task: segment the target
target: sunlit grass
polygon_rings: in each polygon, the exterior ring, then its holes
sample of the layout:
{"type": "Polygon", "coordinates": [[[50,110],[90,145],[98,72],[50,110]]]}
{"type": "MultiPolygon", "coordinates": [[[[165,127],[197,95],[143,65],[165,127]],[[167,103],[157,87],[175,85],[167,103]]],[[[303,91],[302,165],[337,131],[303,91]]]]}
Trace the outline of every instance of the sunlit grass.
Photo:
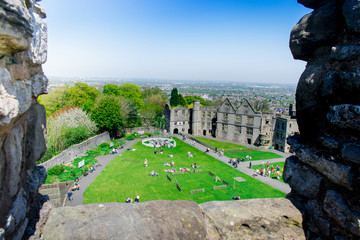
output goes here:
{"type": "Polygon", "coordinates": [[[163,148],[164,154],[154,154],[154,149],[143,145],[139,142],[133,146],[137,151],[127,151],[123,152],[122,156],[117,157],[101,172],[87,189],[84,194],[84,203],[121,202],[125,202],[126,198],[130,197],[134,199],[137,195],[140,195],[140,201],[146,201],[163,199],[170,200],[186,200],[195,201],[199,203],[216,200],[231,200],[232,196],[240,195],[242,199],[284,197],[285,194],[253,178],[242,173],[228,165],[177,139],[177,145],[175,148],[163,148]],[[183,175],[169,175],[172,179],[177,179],[182,190],[181,192],[167,179],[164,170],[170,168],[169,166],[164,166],[164,162],[170,162],[175,161],[175,168],[179,171],[180,166],[192,169],[191,164],[195,162],[204,171],[201,173],[189,173],[187,172],[183,175]],[[232,186],[225,189],[213,191],[213,186],[224,185],[220,182],[214,182],[214,178],[209,175],[207,171],[210,171],[232,185],[234,184],[233,177],[241,177],[245,179],[245,182],[236,182],[235,189],[232,186]],[[190,194],[190,190],[204,188],[206,192],[202,193],[190,194]],[[160,175],[158,176],[148,176],[153,169],[160,175]],[[147,157],[149,167],[144,167],[144,160],[147,157]],[[190,158],[186,157],[189,150],[194,157],[190,158]],[[173,154],[173,158],[167,157],[167,154],[173,154]]]}

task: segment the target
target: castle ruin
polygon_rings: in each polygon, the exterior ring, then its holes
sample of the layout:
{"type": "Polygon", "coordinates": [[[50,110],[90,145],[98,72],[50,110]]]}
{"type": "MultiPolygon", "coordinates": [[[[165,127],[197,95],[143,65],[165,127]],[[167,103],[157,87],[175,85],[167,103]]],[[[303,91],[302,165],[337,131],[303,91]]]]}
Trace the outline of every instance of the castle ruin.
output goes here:
{"type": "Polygon", "coordinates": [[[245,98],[243,102],[236,110],[227,98],[226,98],[219,108],[214,107],[200,106],[200,102],[196,99],[193,103],[193,108],[179,107],[172,108],[168,105],[165,106],[166,129],[169,133],[176,134],[190,134],[194,136],[211,136],[215,138],[269,148],[270,147],[283,152],[288,152],[291,148],[286,142],[287,137],[298,133],[298,128],[294,111],[290,110],[289,115],[264,113],[256,112],[248,101],[245,98]]]}

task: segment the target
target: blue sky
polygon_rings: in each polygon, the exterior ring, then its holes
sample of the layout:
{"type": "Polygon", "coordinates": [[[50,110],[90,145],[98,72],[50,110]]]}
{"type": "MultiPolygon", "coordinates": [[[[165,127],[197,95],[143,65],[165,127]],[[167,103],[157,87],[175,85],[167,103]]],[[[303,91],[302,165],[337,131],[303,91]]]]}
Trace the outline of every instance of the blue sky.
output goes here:
{"type": "Polygon", "coordinates": [[[293,0],[134,0],[108,0],[98,1],[88,0],[62,1],[44,0],[40,2],[47,13],[48,33],[48,60],[44,67],[44,72],[49,76],[80,77],[102,77],[189,80],[206,80],[253,82],[296,83],[305,66],[305,62],[293,60],[288,46],[290,31],[303,15],[311,11],[293,0]]]}

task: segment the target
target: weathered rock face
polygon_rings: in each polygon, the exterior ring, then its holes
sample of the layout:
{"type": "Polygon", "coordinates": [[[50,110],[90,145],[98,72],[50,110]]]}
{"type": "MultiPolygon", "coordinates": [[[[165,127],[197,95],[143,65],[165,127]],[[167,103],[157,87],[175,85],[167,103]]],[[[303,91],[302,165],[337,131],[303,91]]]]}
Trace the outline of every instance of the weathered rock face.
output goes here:
{"type": "Polygon", "coordinates": [[[308,61],[307,66],[299,81],[296,92],[297,114],[300,135],[287,139],[296,155],[288,158],[285,165],[284,178],[291,186],[292,192],[288,195],[302,212],[304,219],[304,228],[308,239],[360,239],[360,177],[360,34],[360,0],[297,0],[303,5],[315,10],[300,20],[291,33],[290,45],[294,58],[308,61]]]}
{"type": "Polygon", "coordinates": [[[52,209],[48,204],[42,209],[41,219],[37,225],[37,230],[32,239],[136,239],[265,239],[305,239],[304,233],[301,226],[302,219],[301,214],[287,199],[260,199],[233,201],[209,202],[198,205],[194,202],[184,201],[169,201],[165,200],[145,202],[137,204],[115,203],[93,204],[74,207],[56,208],[52,209]]]}
{"type": "Polygon", "coordinates": [[[41,65],[46,61],[47,51],[47,29],[44,21],[45,13],[38,4],[36,0],[0,0],[0,207],[0,239],[21,239],[25,231],[30,235],[33,231],[35,223],[33,219],[37,217],[35,209],[39,210],[39,201],[42,197],[38,195],[38,189],[46,176],[44,169],[35,166],[35,162],[45,154],[46,146],[44,135],[45,131],[45,108],[37,103],[37,97],[41,94],[47,93],[47,78],[43,73],[41,65]]]}

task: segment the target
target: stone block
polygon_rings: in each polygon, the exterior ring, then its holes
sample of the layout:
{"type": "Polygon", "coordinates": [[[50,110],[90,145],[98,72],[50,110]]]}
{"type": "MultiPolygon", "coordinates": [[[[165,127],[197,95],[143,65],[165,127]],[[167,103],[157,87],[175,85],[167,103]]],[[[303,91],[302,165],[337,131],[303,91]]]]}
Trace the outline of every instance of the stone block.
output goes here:
{"type": "Polygon", "coordinates": [[[5,160],[4,156],[3,147],[4,137],[2,136],[0,136],[0,200],[2,197],[2,192],[4,187],[4,183],[5,171],[6,170],[5,165],[5,160]]]}
{"type": "Polygon", "coordinates": [[[6,125],[10,123],[10,121],[18,115],[19,110],[19,102],[16,98],[16,91],[12,84],[10,74],[8,70],[4,68],[0,68],[0,77],[1,81],[0,92],[0,126],[6,125]]]}
{"type": "Polygon", "coordinates": [[[23,236],[29,220],[26,218],[24,222],[21,225],[13,237],[12,240],[21,240],[23,236]]]}
{"type": "Polygon", "coordinates": [[[296,156],[298,160],[310,166],[315,170],[328,178],[332,182],[338,185],[345,187],[350,190],[354,189],[353,188],[354,175],[351,166],[347,166],[334,161],[328,160],[324,157],[319,155],[316,151],[308,146],[299,143],[297,138],[288,138],[288,142],[296,153],[296,156]]]}
{"type": "Polygon", "coordinates": [[[286,159],[285,164],[283,178],[285,182],[289,183],[292,189],[299,194],[308,198],[316,198],[320,190],[321,185],[323,178],[318,174],[305,165],[299,162],[296,156],[292,156],[286,159]]]}
{"type": "Polygon", "coordinates": [[[78,206],[74,207],[56,208],[50,211],[46,225],[44,227],[42,235],[43,239],[100,239],[104,240],[109,239],[206,239],[206,227],[202,211],[195,202],[183,201],[170,201],[162,200],[160,201],[152,201],[135,204],[118,203],[92,204],[78,206]]]}
{"type": "Polygon", "coordinates": [[[0,35],[2,36],[0,39],[0,55],[13,54],[17,52],[26,50],[29,46],[30,42],[30,39],[32,35],[30,23],[31,21],[31,17],[25,5],[25,1],[17,0],[6,0],[4,1],[0,1],[0,35]]]}
{"type": "Polygon", "coordinates": [[[329,149],[333,149],[334,150],[339,148],[340,144],[338,141],[333,138],[324,136],[320,136],[318,139],[322,144],[324,146],[329,149]]]}
{"type": "Polygon", "coordinates": [[[347,205],[346,204],[341,194],[332,190],[328,190],[326,194],[324,201],[324,209],[329,215],[338,225],[357,236],[360,237],[360,230],[359,225],[360,219],[354,215],[347,205]]]}
{"type": "Polygon", "coordinates": [[[360,46],[358,45],[338,45],[331,48],[331,58],[335,60],[341,60],[339,61],[345,60],[349,60],[357,58],[360,54],[360,46]]]}
{"type": "Polygon", "coordinates": [[[34,97],[37,97],[42,94],[47,94],[48,92],[48,79],[42,72],[31,77],[31,85],[32,93],[34,97]]]}
{"type": "Polygon", "coordinates": [[[39,187],[41,186],[43,182],[46,178],[47,177],[47,173],[45,168],[40,166],[33,166],[32,170],[29,174],[27,171],[25,178],[25,182],[24,186],[29,193],[34,193],[38,192],[39,187]]]}
{"type": "Polygon", "coordinates": [[[342,5],[342,10],[345,20],[347,26],[349,30],[353,32],[358,33],[360,32],[360,17],[359,19],[360,11],[360,1],[356,0],[345,0],[343,6],[342,5]]]}
{"type": "MultiPolygon", "coordinates": [[[[216,201],[203,203],[199,205],[205,216],[206,224],[216,229],[220,235],[220,239],[303,239],[302,218],[301,214],[292,204],[288,199],[282,198],[278,198],[276,199],[252,199],[236,201],[216,201]]],[[[211,231],[208,231],[208,239],[216,235],[217,234],[211,235],[211,231]]]]}
{"type": "Polygon", "coordinates": [[[360,105],[344,104],[340,105],[331,106],[329,111],[326,116],[330,123],[340,128],[347,128],[356,130],[360,130],[360,105]]]}
{"type": "Polygon", "coordinates": [[[292,54],[295,59],[305,60],[306,61],[313,57],[315,52],[321,47],[325,46],[329,46],[329,52],[331,46],[336,38],[341,26],[341,15],[334,1],[329,1],[326,5],[319,7],[309,14],[305,15],[296,25],[291,31],[290,40],[290,47],[292,54]]]}
{"type": "MultiPolygon", "coordinates": [[[[326,4],[329,0],[297,0],[297,2],[305,6],[305,7],[314,9],[322,6],[326,4]]],[[[329,1],[333,1],[335,0],[331,0],[329,1]]]]}
{"type": "Polygon", "coordinates": [[[342,157],[346,160],[353,162],[357,164],[360,164],[360,144],[352,143],[347,143],[346,145],[345,143],[342,149],[342,157]]]}
{"type": "Polygon", "coordinates": [[[25,116],[25,121],[27,125],[27,128],[25,142],[25,151],[26,165],[26,169],[30,169],[34,166],[35,162],[43,157],[46,151],[46,141],[45,137],[46,131],[46,114],[44,106],[38,103],[33,103],[25,116]]]}
{"type": "Polygon", "coordinates": [[[46,62],[47,58],[47,25],[45,21],[43,19],[35,10],[36,9],[31,8],[29,12],[32,18],[31,24],[33,29],[33,32],[31,41],[30,46],[28,51],[29,55],[29,57],[34,64],[43,64],[46,62]]]}
{"type": "Polygon", "coordinates": [[[21,180],[21,167],[23,163],[23,146],[24,130],[21,124],[17,126],[17,127],[13,129],[7,137],[4,144],[5,155],[8,163],[7,172],[6,174],[8,179],[7,188],[9,196],[12,197],[16,194],[19,188],[19,184],[21,180]]]}
{"type": "Polygon", "coordinates": [[[25,198],[25,192],[23,189],[19,189],[21,190],[19,191],[15,201],[13,203],[11,211],[8,213],[13,216],[15,220],[15,224],[17,225],[23,220],[24,220],[26,215],[27,201],[25,198]]]}

